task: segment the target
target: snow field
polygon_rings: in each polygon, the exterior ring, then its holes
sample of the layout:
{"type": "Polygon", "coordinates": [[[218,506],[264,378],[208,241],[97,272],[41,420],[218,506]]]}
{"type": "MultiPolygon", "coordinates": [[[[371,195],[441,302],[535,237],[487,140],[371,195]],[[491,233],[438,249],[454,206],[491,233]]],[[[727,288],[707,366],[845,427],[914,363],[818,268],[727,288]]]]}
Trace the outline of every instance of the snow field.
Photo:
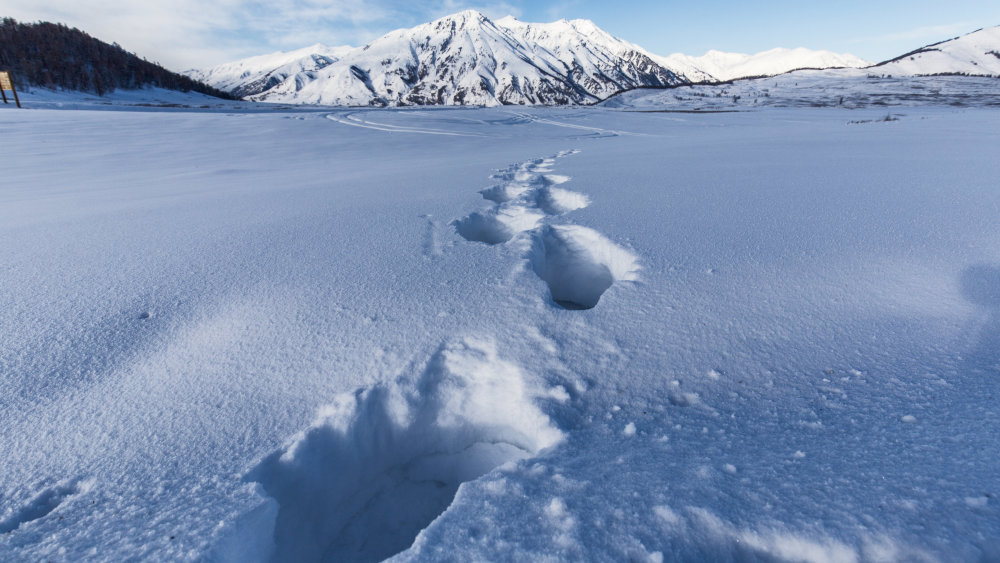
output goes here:
{"type": "Polygon", "coordinates": [[[574,109],[224,113],[51,111],[0,112],[0,122],[13,138],[0,195],[0,378],[0,452],[0,560],[152,559],[240,561],[395,554],[396,560],[739,560],[848,561],[993,560],[999,554],[996,452],[1000,269],[996,145],[1000,119],[994,111],[912,107],[892,123],[850,124],[884,116],[881,110],[802,109],[707,115],[629,113],[574,109]],[[484,187],[484,217],[504,206],[541,217],[535,226],[493,246],[465,239],[456,228],[484,187]],[[579,305],[581,289],[613,282],[590,309],[566,309],[538,269],[579,269],[567,284],[579,305]],[[547,212],[536,195],[546,186],[586,195],[591,204],[559,214],[547,212]],[[636,256],[642,263],[642,283],[632,283],[636,256]],[[570,146],[580,155],[550,158],[570,146]],[[359,121],[326,119],[350,112],[359,121]]]}

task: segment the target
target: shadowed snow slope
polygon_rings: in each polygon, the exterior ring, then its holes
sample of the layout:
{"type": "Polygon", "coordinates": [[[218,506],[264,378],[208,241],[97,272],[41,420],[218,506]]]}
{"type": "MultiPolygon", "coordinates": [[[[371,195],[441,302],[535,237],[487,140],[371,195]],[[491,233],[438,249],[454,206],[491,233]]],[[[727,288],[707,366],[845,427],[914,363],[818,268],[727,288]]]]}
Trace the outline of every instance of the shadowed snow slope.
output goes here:
{"type": "Polygon", "coordinates": [[[467,340],[442,347],[416,380],[402,379],[340,396],[287,450],[274,454],[251,473],[250,478],[259,481],[280,506],[274,535],[277,561],[308,561],[381,560],[410,546],[417,533],[448,507],[460,483],[476,478],[508,461],[526,458],[562,440],[562,434],[532,402],[532,395],[518,366],[500,359],[492,341],[467,340]]]}

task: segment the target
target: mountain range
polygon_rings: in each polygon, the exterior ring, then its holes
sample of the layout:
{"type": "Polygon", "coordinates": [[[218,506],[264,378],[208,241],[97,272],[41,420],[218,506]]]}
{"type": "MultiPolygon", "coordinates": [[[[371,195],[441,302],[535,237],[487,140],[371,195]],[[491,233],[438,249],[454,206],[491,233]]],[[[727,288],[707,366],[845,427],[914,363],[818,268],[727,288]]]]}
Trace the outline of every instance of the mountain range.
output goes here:
{"type": "Polygon", "coordinates": [[[280,52],[187,72],[190,76],[239,97],[256,101],[340,105],[482,105],[523,104],[589,104],[623,91],[641,87],[663,87],[778,75],[798,69],[864,68],[880,74],[912,75],[949,74],[1000,76],[1000,27],[989,28],[928,46],[875,65],[854,55],[804,49],[774,49],[753,55],[711,51],[700,57],[677,54],[662,57],[607,33],[588,20],[561,20],[550,23],[526,23],[509,16],[495,21],[472,9],[408,29],[396,30],[362,47],[316,45],[291,52],[280,52]]]}
{"type": "Polygon", "coordinates": [[[526,23],[509,16],[495,21],[472,9],[412,28],[394,31],[362,47],[329,47],[319,44],[303,49],[249,58],[201,70],[189,71],[190,76],[241,97],[257,101],[342,105],[420,105],[583,104],[597,102],[615,93],[639,87],[663,87],[699,82],[725,80],[744,75],[775,74],[802,67],[867,66],[868,62],[853,56],[819,51],[777,49],[754,56],[711,52],[701,58],[676,54],[665,57],[652,54],[641,47],[608,34],[589,20],[561,20],[550,23],[526,23]]]}
{"type": "Polygon", "coordinates": [[[523,23],[509,16],[495,22],[471,9],[413,28],[394,31],[360,48],[318,46],[304,50],[258,57],[190,73],[194,77],[254,100],[339,105],[423,105],[573,104],[592,103],[623,90],[644,86],[669,86],[712,78],[695,70],[674,68],[640,47],[611,36],[587,20],[561,21],[545,24],[523,23]]]}
{"type": "Polygon", "coordinates": [[[699,58],[677,53],[662,57],[611,35],[588,20],[561,20],[549,23],[526,23],[509,16],[495,21],[478,12],[468,10],[408,29],[399,29],[360,47],[315,45],[297,50],[253,57],[177,75],[75,29],[43,22],[25,25],[8,18],[0,24],[0,34],[9,39],[0,43],[0,61],[29,85],[97,92],[154,86],[257,101],[354,106],[535,104],[542,105],[594,104],[626,90],[724,82],[745,78],[774,76],[801,69],[843,69],[878,76],[962,75],[1000,77],[1000,25],[926,46],[874,65],[853,55],[803,49],[774,49],[753,55],[710,51],[699,58]]]}

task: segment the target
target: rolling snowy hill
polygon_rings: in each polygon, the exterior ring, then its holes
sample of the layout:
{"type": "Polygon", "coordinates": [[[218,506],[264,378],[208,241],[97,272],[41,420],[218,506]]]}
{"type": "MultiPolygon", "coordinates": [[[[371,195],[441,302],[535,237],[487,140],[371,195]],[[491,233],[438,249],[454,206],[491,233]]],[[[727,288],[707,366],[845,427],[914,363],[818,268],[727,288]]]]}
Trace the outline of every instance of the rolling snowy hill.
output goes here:
{"type": "Polygon", "coordinates": [[[981,76],[1000,76],[1000,25],[975,31],[960,37],[926,46],[896,58],[875,65],[872,69],[885,74],[904,75],[962,74],[981,76]]]}
{"type": "Polygon", "coordinates": [[[302,49],[252,57],[220,65],[203,70],[193,70],[186,72],[189,76],[203,82],[212,84],[217,88],[228,91],[238,97],[250,96],[264,92],[292,76],[313,77],[317,71],[337,61],[342,56],[354,48],[349,46],[331,47],[319,43],[302,49]]]}
{"type": "Polygon", "coordinates": [[[747,77],[773,76],[799,69],[856,68],[867,67],[872,63],[852,54],[841,54],[820,50],[777,48],[751,55],[747,54],[723,52],[712,50],[699,58],[682,54],[675,54],[662,58],[663,64],[676,66],[684,64],[697,69],[719,80],[730,80],[747,77]]]}

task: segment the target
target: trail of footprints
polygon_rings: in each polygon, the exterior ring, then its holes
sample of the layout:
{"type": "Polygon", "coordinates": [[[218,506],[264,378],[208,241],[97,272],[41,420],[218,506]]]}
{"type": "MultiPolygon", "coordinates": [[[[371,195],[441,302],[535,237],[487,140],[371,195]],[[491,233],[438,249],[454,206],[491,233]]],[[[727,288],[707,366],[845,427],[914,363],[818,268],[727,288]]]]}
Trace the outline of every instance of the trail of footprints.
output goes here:
{"type": "MultiPolygon", "coordinates": [[[[416,536],[450,505],[461,483],[478,478],[501,464],[532,457],[562,441],[566,435],[534,404],[543,395],[529,384],[520,366],[502,359],[493,340],[470,337],[447,342],[424,363],[415,363],[394,380],[343,394],[322,410],[319,419],[285,446],[268,456],[244,478],[260,484],[272,502],[249,514],[217,543],[221,559],[240,559],[247,545],[261,545],[278,561],[382,560],[409,547],[416,536]]],[[[565,223],[561,216],[590,204],[588,196],[559,187],[570,179],[551,172],[556,159],[576,153],[569,151],[509,167],[493,176],[499,183],[480,192],[493,206],[451,222],[459,234],[470,241],[494,245],[516,241],[526,246],[531,269],[548,284],[553,302],[566,309],[591,309],[615,281],[636,279],[637,258],[593,229],[565,223]]],[[[439,247],[430,216],[426,246],[433,250],[439,247]]],[[[16,515],[7,528],[26,519],[16,515]]]]}
{"type": "Polygon", "coordinates": [[[590,197],[561,187],[570,177],[551,173],[556,160],[580,152],[572,150],[514,165],[491,176],[500,183],[479,192],[486,200],[493,202],[492,208],[475,212],[452,222],[458,234],[469,241],[494,245],[508,243],[521,235],[530,236],[529,261],[535,273],[548,284],[553,303],[566,309],[579,310],[594,308],[603,294],[617,280],[635,280],[639,268],[635,255],[595,231],[583,226],[568,224],[552,225],[551,220],[590,205],[590,197]]]}

